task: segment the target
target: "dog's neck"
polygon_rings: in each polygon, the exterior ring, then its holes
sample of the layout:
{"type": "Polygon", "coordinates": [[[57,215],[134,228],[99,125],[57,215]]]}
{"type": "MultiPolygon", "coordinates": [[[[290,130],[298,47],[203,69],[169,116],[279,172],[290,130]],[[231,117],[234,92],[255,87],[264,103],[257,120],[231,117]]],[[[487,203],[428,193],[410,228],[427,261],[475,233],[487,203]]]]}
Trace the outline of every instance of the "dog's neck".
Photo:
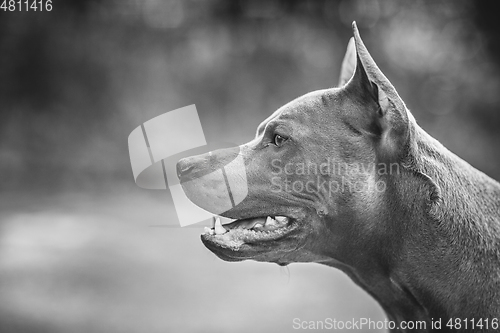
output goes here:
{"type": "MultiPolygon", "coordinates": [[[[425,320],[429,328],[431,318],[448,318],[465,316],[474,307],[479,313],[489,312],[484,300],[470,301],[468,309],[457,307],[465,298],[481,288],[498,288],[493,284],[488,284],[487,277],[477,274],[480,264],[472,258],[475,251],[468,251],[471,247],[480,249],[484,255],[492,257],[496,263],[500,257],[494,236],[488,239],[485,235],[500,234],[500,207],[495,198],[500,197],[500,184],[475,169],[445,148],[421,129],[415,125],[415,145],[411,162],[404,167],[402,174],[387,177],[388,188],[379,198],[377,218],[386,219],[379,224],[385,230],[376,234],[384,236],[361,238],[357,244],[349,249],[357,254],[348,254],[349,261],[339,264],[339,260],[323,261],[323,263],[341,269],[377,300],[387,313],[390,319],[399,322],[403,320],[425,320]],[[466,279],[477,282],[476,286],[468,286],[467,290],[455,290],[459,284],[460,274],[470,275],[466,279]],[[369,240],[372,244],[361,244],[369,240]],[[459,206],[466,204],[468,209],[459,206]]],[[[487,268],[491,271],[499,270],[493,266],[487,268]]],[[[369,224],[374,221],[363,221],[360,223],[369,224]]]]}

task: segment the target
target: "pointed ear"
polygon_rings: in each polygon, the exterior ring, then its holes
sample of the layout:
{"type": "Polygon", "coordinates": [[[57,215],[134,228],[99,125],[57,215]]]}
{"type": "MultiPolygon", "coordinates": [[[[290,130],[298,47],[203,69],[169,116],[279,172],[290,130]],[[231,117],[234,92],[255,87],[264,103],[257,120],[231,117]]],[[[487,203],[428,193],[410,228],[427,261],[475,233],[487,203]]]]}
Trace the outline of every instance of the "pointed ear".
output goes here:
{"type": "Polygon", "coordinates": [[[376,111],[373,115],[373,108],[367,108],[367,112],[372,112],[366,116],[371,117],[372,124],[371,128],[376,129],[381,140],[379,146],[385,153],[400,155],[405,150],[410,139],[410,129],[412,117],[402,100],[393,86],[378,67],[369,53],[361,39],[358,29],[354,21],[352,25],[353,29],[356,58],[356,66],[353,77],[346,83],[346,88],[361,94],[376,103],[376,111]]]}
{"type": "Polygon", "coordinates": [[[355,42],[352,36],[348,44],[345,56],[344,57],[341,68],[339,80],[339,86],[343,86],[351,79],[354,74],[356,66],[356,55],[355,42]]]}

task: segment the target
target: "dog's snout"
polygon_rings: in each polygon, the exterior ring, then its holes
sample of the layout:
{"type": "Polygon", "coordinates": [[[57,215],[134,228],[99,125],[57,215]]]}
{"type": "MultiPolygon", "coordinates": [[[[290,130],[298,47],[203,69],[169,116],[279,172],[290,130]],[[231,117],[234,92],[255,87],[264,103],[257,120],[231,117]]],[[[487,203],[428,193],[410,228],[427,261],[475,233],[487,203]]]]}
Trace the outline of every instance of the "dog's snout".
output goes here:
{"type": "Polygon", "coordinates": [[[194,165],[190,163],[189,162],[187,159],[180,159],[176,165],[177,175],[180,180],[182,180],[189,176],[189,174],[193,171],[194,167],[194,165]]]}
{"type": "Polygon", "coordinates": [[[229,149],[224,149],[199,155],[183,158],[178,161],[176,167],[176,172],[179,179],[182,182],[193,180],[202,177],[218,170],[233,161],[238,156],[239,148],[227,148],[229,149]]]}

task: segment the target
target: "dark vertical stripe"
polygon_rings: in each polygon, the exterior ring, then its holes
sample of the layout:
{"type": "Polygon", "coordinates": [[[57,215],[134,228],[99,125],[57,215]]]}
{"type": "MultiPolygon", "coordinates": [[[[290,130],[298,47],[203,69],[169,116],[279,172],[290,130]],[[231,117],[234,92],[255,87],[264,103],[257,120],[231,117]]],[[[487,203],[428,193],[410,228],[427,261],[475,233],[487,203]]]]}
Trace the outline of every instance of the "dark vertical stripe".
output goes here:
{"type": "Polygon", "coordinates": [[[226,173],[224,167],[221,168],[223,175],[224,179],[229,195],[232,206],[233,207],[235,207],[234,199],[232,194],[231,190],[226,173]]]}
{"type": "Polygon", "coordinates": [[[163,158],[161,161],[163,172],[164,179],[166,188],[166,189],[170,188],[168,186],[167,177],[165,165],[164,160],[163,158]]]}
{"type": "Polygon", "coordinates": [[[150,158],[152,164],[154,164],[154,160],[150,146],[148,138],[146,133],[145,128],[143,124],[141,124],[141,127],[143,134],[148,150],[148,151],[150,158]]]}

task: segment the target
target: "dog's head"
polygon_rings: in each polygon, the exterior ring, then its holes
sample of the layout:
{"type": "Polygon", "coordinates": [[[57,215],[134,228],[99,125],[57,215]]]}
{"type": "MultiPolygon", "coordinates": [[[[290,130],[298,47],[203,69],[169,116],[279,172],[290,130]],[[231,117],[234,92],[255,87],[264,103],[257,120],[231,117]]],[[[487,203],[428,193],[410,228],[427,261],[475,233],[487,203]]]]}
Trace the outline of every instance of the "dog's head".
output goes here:
{"type": "Polygon", "coordinates": [[[363,43],[353,22],[354,37],[350,40],[342,67],[339,87],[311,92],[286,104],[261,123],[253,140],[237,148],[218,150],[207,154],[181,159],[176,167],[184,190],[189,199],[206,210],[237,220],[222,227],[218,226],[202,235],[202,242],[223,260],[234,261],[250,259],[277,263],[283,265],[293,262],[324,262],[333,260],[342,263],[355,252],[369,251],[374,242],[381,242],[379,221],[383,219],[384,192],[390,184],[385,181],[391,172],[399,172],[388,168],[397,165],[406,156],[413,119],[394,88],[378,68],[363,43]],[[228,190],[232,204],[227,208],[228,190]],[[241,163],[234,163],[239,158],[241,163]]]}

